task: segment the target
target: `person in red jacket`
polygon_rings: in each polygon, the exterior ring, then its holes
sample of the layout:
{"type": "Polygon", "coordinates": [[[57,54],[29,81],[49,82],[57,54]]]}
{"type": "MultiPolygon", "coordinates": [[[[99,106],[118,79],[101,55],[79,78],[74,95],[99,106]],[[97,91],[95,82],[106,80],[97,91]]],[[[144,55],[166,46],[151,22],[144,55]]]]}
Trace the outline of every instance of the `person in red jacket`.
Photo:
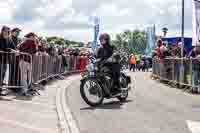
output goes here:
{"type": "Polygon", "coordinates": [[[22,43],[18,45],[18,50],[19,48],[20,52],[28,53],[32,55],[36,53],[38,49],[38,44],[36,38],[37,38],[36,34],[31,32],[32,33],[27,33],[29,34],[25,35],[25,39],[22,43]]]}
{"type": "Polygon", "coordinates": [[[37,38],[36,34],[35,34],[31,32],[32,33],[28,33],[25,37],[25,40],[20,44],[19,44],[18,48],[20,51],[21,52],[26,53],[21,56],[20,64],[21,76],[21,83],[24,88],[22,90],[22,95],[29,95],[27,94],[30,83],[30,81],[32,77],[32,65],[31,67],[32,63],[31,56],[33,56],[38,50],[38,44],[36,38],[37,40],[37,38]]]}
{"type": "Polygon", "coordinates": [[[83,71],[85,70],[87,63],[87,59],[86,54],[83,53],[81,56],[80,63],[80,70],[83,71]]]}
{"type": "Polygon", "coordinates": [[[160,47],[161,48],[163,44],[162,45],[162,40],[158,40],[157,45],[156,52],[156,56],[157,54],[158,58],[161,58],[162,54],[161,53],[160,47]]]}

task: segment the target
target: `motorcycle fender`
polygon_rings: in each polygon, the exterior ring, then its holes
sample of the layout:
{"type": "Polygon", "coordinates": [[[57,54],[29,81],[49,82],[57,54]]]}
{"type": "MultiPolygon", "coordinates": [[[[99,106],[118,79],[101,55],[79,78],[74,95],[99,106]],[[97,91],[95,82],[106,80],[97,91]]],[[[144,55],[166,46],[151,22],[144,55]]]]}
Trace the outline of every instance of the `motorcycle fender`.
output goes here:
{"type": "Polygon", "coordinates": [[[106,90],[107,87],[101,83],[104,81],[100,78],[102,77],[89,77],[87,76],[85,77],[80,80],[81,82],[82,83],[87,80],[92,79],[98,80],[97,81],[97,83],[98,81],[101,86],[104,92],[104,94],[110,94],[110,92],[107,88],[106,90]]]}
{"type": "Polygon", "coordinates": [[[83,82],[90,79],[94,79],[96,78],[85,76],[79,81],[83,82]]]}
{"type": "Polygon", "coordinates": [[[82,83],[87,80],[91,79],[96,80],[99,82],[98,77],[93,77],[89,76],[91,77],[85,76],[80,80],[81,82],[82,83]]]}

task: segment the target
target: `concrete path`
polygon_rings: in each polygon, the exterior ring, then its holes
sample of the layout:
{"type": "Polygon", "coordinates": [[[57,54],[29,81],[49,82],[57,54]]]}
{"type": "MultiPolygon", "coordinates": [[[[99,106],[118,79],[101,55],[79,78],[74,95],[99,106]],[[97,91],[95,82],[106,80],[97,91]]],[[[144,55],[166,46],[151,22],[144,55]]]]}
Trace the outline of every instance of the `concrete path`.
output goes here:
{"type": "Polygon", "coordinates": [[[58,133],[59,131],[59,125],[57,113],[56,108],[56,100],[57,82],[56,84],[55,82],[51,84],[46,86],[44,91],[40,91],[41,96],[37,96],[32,99],[29,99],[20,97],[12,96],[0,97],[0,131],[3,133],[58,133]]]}

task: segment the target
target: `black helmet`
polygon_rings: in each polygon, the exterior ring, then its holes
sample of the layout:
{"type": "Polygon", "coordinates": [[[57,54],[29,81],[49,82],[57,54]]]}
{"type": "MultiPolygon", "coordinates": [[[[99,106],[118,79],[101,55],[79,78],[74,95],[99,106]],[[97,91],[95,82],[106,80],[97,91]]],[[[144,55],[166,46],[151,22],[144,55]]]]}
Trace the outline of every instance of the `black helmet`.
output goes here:
{"type": "Polygon", "coordinates": [[[110,41],[110,35],[106,33],[104,33],[100,35],[99,40],[106,39],[104,40],[110,41]]]}

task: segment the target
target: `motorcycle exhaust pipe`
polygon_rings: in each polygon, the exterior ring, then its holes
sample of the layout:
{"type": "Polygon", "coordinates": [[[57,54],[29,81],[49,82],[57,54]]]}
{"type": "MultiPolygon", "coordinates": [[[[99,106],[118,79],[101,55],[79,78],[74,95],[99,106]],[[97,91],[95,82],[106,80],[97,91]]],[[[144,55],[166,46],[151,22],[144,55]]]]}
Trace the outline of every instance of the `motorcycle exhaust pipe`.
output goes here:
{"type": "Polygon", "coordinates": [[[131,86],[129,86],[128,89],[129,92],[131,90],[131,86]]]}

